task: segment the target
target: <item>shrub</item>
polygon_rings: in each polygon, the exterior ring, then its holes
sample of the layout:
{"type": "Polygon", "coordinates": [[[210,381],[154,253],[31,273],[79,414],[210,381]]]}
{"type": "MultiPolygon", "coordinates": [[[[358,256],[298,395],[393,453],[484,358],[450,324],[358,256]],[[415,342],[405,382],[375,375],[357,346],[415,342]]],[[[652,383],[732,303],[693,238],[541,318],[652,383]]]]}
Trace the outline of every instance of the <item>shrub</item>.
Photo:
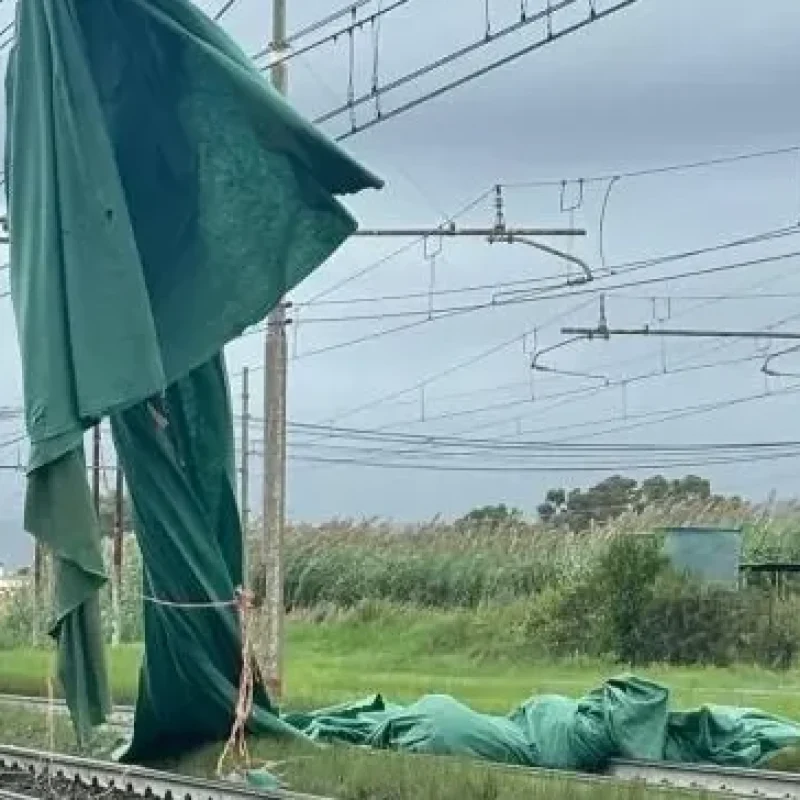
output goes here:
{"type": "Polygon", "coordinates": [[[647,662],[660,662],[678,665],[698,664],[724,666],[733,662],[742,651],[743,635],[751,620],[744,612],[746,605],[745,598],[734,590],[719,586],[707,585],[669,570],[659,575],[654,583],[651,595],[642,613],[639,633],[640,657],[647,662]]]}
{"type": "Polygon", "coordinates": [[[791,596],[781,599],[770,592],[738,589],[705,583],[674,571],[662,555],[657,537],[630,537],[615,539],[594,566],[577,579],[543,591],[530,603],[526,634],[542,654],[558,657],[582,655],[592,657],[608,655],[631,666],[657,663],[724,666],[740,660],[773,668],[788,668],[794,663],[800,644],[800,599],[791,596]]]}
{"type": "Polygon", "coordinates": [[[752,590],[747,592],[748,600],[747,614],[749,621],[743,636],[744,644],[742,656],[748,657],[755,663],[774,669],[788,669],[794,664],[800,650],[800,600],[795,594],[785,598],[778,598],[772,591],[752,590]]]}
{"type": "Polygon", "coordinates": [[[602,627],[601,636],[607,650],[614,653],[621,661],[633,665],[647,660],[647,642],[644,636],[642,622],[652,601],[655,582],[658,576],[668,571],[668,563],[662,552],[660,540],[654,536],[621,536],[611,541],[606,551],[599,559],[594,569],[590,571],[589,580],[597,593],[595,602],[603,608],[600,617],[602,627]]]}
{"type": "Polygon", "coordinates": [[[604,607],[598,602],[590,581],[583,579],[572,581],[560,587],[549,587],[537,595],[530,604],[526,625],[526,632],[532,651],[547,657],[599,656],[604,654],[604,643],[601,633],[604,607]]]}

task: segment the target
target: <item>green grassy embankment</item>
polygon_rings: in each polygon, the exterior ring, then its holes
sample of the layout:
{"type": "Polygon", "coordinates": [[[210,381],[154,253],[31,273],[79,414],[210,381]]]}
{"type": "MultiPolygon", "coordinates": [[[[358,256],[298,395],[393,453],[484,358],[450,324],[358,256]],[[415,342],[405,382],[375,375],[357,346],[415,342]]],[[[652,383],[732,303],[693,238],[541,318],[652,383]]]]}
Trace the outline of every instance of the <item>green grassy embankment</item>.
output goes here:
{"type": "MultiPolygon", "coordinates": [[[[481,710],[504,713],[531,695],[545,693],[579,694],[604,678],[622,671],[611,663],[571,661],[552,664],[531,661],[497,626],[500,620],[470,612],[398,612],[350,617],[318,623],[293,619],[288,627],[287,707],[322,706],[379,691],[392,700],[411,701],[426,693],[446,692],[481,710]]],[[[336,797],[342,800],[515,800],[523,798],[599,798],[603,800],[659,800],[666,795],[636,787],[600,787],[571,782],[536,779],[528,775],[452,759],[438,759],[335,748],[320,751],[258,740],[251,745],[255,763],[264,763],[294,790],[336,797]]],[[[688,707],[707,702],[751,706],[800,719],[800,671],[775,673],[759,668],[735,667],[727,669],[682,668],[649,668],[638,672],[668,684],[674,691],[674,706],[688,707]]],[[[53,666],[53,653],[45,650],[0,650],[0,692],[43,695],[53,666]]],[[[74,741],[67,719],[57,718],[51,732],[45,715],[0,710],[0,737],[4,742],[47,748],[52,734],[58,751],[74,752],[74,741]]],[[[134,700],[141,647],[127,646],[111,651],[112,686],[117,703],[134,700]]],[[[210,748],[171,764],[160,765],[185,773],[212,776],[219,748],[210,748]]],[[[92,747],[94,754],[106,755],[114,742],[102,733],[92,747]]],[[[792,753],[781,765],[790,769],[797,760],[792,753]]]]}
{"type": "MultiPolygon", "coordinates": [[[[428,693],[448,693],[480,710],[504,713],[532,695],[546,693],[577,695],[610,676],[626,670],[618,665],[595,661],[574,660],[549,663],[531,660],[514,645],[504,646],[504,631],[497,628],[490,614],[479,618],[474,613],[399,611],[369,619],[349,617],[322,623],[294,620],[288,625],[286,696],[284,705],[294,708],[320,707],[378,692],[393,701],[408,702],[428,693]]],[[[690,707],[706,703],[751,706],[800,720],[800,670],[775,672],[756,667],[738,666],[727,668],[648,667],[635,672],[664,683],[672,689],[675,707],[690,707]]],[[[49,650],[0,650],[0,692],[33,695],[47,695],[47,678],[53,668],[53,654],[49,650]]],[[[110,653],[113,695],[117,703],[130,703],[135,698],[141,647],[129,644],[110,653]]]]}

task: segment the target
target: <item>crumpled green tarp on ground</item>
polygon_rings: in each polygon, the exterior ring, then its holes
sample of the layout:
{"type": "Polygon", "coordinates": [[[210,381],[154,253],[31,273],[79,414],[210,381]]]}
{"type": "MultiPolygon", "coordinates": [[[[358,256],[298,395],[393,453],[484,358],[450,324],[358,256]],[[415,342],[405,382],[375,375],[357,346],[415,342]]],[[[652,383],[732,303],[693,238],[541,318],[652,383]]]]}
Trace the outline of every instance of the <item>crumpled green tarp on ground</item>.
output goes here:
{"type": "Polygon", "coordinates": [[[755,710],[707,705],[691,711],[674,711],[669,708],[669,689],[656,683],[632,676],[612,678],[579,699],[551,695],[531,698],[505,717],[473,711],[450,696],[430,695],[409,706],[387,704],[380,696],[310,713],[284,715],[283,720],[317,742],[332,742],[434,755],[450,755],[512,765],[586,771],[597,771],[614,758],[752,767],[760,765],[782,749],[800,744],[800,724],[755,710]]]}
{"type": "MultiPolygon", "coordinates": [[[[229,607],[189,610],[162,604],[229,602],[241,577],[241,530],[235,503],[230,406],[221,350],[226,343],[265,317],[281,297],[323,262],[353,231],[356,223],[333,196],[380,186],[380,182],[300,118],[272,89],[242,51],[189,0],[18,0],[15,42],[7,71],[6,181],[11,242],[10,282],[23,364],[26,423],[32,444],[24,527],[53,548],[57,558],[55,625],[61,682],[79,734],[103,720],[110,704],[99,622],[98,592],[105,580],[98,524],[91,506],[83,454],[83,431],[109,414],[128,479],[145,566],[146,615],[147,657],[143,668],[131,758],[183,748],[195,741],[217,737],[231,721],[241,659],[235,611],[229,607]]],[[[256,725],[281,728],[262,690],[256,725]]]]}

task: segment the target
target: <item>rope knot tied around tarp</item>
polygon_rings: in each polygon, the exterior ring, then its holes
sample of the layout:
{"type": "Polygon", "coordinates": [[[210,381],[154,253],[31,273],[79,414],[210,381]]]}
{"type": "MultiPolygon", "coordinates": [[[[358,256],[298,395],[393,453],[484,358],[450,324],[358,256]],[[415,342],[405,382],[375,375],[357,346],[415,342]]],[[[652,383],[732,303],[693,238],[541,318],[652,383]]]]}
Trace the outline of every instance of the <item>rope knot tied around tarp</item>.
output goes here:
{"type": "Polygon", "coordinates": [[[233,751],[241,762],[248,771],[252,767],[246,739],[246,727],[253,709],[254,686],[256,673],[251,638],[251,622],[254,605],[254,594],[242,587],[237,587],[235,594],[235,605],[238,614],[242,641],[242,661],[238,695],[232,729],[218,761],[216,769],[217,775],[221,777],[226,760],[233,751]]]}
{"type": "Polygon", "coordinates": [[[252,612],[255,606],[254,593],[242,587],[237,587],[232,600],[188,602],[174,601],[143,595],[144,600],[160,606],[183,609],[204,609],[234,607],[238,615],[242,646],[242,661],[238,694],[231,732],[217,763],[216,774],[221,777],[226,761],[232,753],[236,755],[240,763],[248,770],[252,767],[246,740],[246,728],[253,709],[255,677],[258,671],[252,649],[251,626],[252,612]]]}

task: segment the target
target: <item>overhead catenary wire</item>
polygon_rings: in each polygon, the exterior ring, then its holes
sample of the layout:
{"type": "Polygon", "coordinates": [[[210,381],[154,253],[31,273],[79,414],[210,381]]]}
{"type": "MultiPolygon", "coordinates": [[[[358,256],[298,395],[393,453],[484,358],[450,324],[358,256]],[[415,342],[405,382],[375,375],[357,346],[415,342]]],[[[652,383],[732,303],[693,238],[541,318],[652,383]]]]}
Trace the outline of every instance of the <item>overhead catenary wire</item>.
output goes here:
{"type": "MultiPolygon", "coordinates": [[[[765,294],[761,292],[736,295],[690,295],[681,292],[681,300],[698,300],[702,302],[686,310],[696,310],[710,304],[730,299],[740,300],[750,300],[762,297],[777,299],[790,299],[794,296],[790,293],[765,294]]],[[[436,401],[465,398],[504,390],[529,388],[530,380],[514,381],[474,390],[461,391],[437,395],[436,401]]],[[[649,356],[645,355],[614,362],[600,364],[601,368],[615,368],[643,360],[649,356]]],[[[766,326],[768,329],[796,320],[800,315],[792,314],[766,326]]],[[[659,295],[643,295],[630,297],[614,294],[615,298],[630,299],[650,302],[659,295]]],[[[537,325],[536,329],[541,331],[563,315],[559,314],[537,325]]],[[[748,357],[744,359],[738,358],[722,362],[718,362],[720,366],[752,360],[756,357],[748,357]]],[[[671,375],[671,371],[663,372],[659,371],[654,374],[657,378],[660,374],[671,375]]],[[[759,281],[752,285],[752,289],[757,289],[764,281],[759,281]]],[[[712,347],[712,352],[728,345],[723,344],[712,347]]],[[[676,318],[687,311],[673,312],[673,317],[676,318]]],[[[625,382],[612,382],[612,386],[618,386],[625,382]]],[[[409,400],[403,402],[416,404],[418,400],[409,400]]],[[[420,421],[416,417],[408,422],[415,422],[420,421]]],[[[594,302],[592,297],[586,304],[594,302]]],[[[529,402],[531,398],[526,398],[523,402],[529,402]]],[[[502,420],[496,424],[503,424],[502,420]]],[[[409,393],[414,390],[410,388],[409,393]]],[[[563,396],[564,392],[558,395],[563,396]]],[[[418,388],[415,383],[414,388],[418,388]]]]}
{"type": "MultiPolygon", "coordinates": [[[[567,403],[578,401],[605,390],[621,386],[628,387],[643,381],[652,380],[679,374],[722,367],[761,359],[762,355],[752,355],[698,364],[691,364],[666,370],[660,369],[609,381],[606,385],[553,393],[539,397],[536,402],[537,414],[547,410],[552,406],[541,407],[541,401],[553,400],[553,404],[563,408],[567,403]]],[[[525,399],[508,401],[474,408],[460,409],[439,414],[428,414],[425,423],[456,418],[533,404],[533,398],[525,396],[525,399]]],[[[400,420],[382,426],[377,430],[384,430],[421,422],[420,418],[416,417],[412,419],[400,420]]],[[[768,331],[795,320],[800,314],[793,314],[766,325],[763,330],[768,331]]],[[[472,425],[463,432],[479,430],[507,423],[506,418],[476,425],[472,425]]],[[[716,345],[712,350],[722,349],[727,345],[723,342],[716,345]]],[[[682,409],[682,411],[705,411],[705,406],[698,409],[682,409]]],[[[639,361],[642,357],[638,357],[629,361],[639,361]]],[[[736,399],[732,404],[738,404],[741,399],[736,399]]],[[[757,396],[748,399],[758,399],[761,395],[757,396]]],[[[770,396],[776,396],[774,392],[770,396]]]]}
{"type": "MultiPolygon", "coordinates": [[[[794,144],[777,148],[745,151],[726,156],[716,156],[690,161],[630,170],[623,170],[573,179],[541,180],[518,182],[505,182],[499,185],[504,188],[561,187],[568,183],[579,182],[582,186],[593,183],[607,183],[614,180],[688,171],[726,164],[731,164],[785,155],[800,155],[800,145],[794,144]]],[[[410,250],[421,242],[422,238],[406,244],[309,299],[305,304],[310,304],[321,300],[328,295],[410,250]]],[[[493,189],[489,188],[463,209],[452,216],[450,220],[455,219],[475,207],[490,195],[493,189]]],[[[796,230],[796,225],[771,232],[767,232],[762,236],[780,235],[781,230],[788,232],[796,230]]],[[[734,246],[723,243],[718,247],[734,246]]]]}
{"type": "Polygon", "coordinates": [[[767,390],[751,394],[708,403],[685,407],[663,412],[656,419],[636,420],[599,431],[595,431],[562,438],[559,443],[566,444],[580,436],[584,439],[629,431],[649,426],[714,412],[757,401],[795,395],[800,391],[800,386],[794,385],[785,389],[767,390]]]}
{"type": "MultiPolygon", "coordinates": [[[[572,474],[581,472],[612,473],[619,470],[619,465],[612,462],[607,464],[573,465],[529,465],[523,464],[501,465],[484,465],[442,464],[421,462],[417,459],[405,463],[381,461],[344,457],[300,456],[288,456],[291,462],[347,466],[356,466],[387,470],[408,470],[418,472],[484,473],[544,473],[563,472],[572,474]]],[[[704,459],[688,460],[666,464],[657,461],[626,464],[625,468],[629,470],[660,470],[692,467],[691,468],[792,459],[800,457],[800,450],[787,453],[771,454],[757,454],[739,458],[704,459]]]]}
{"type": "MultiPolygon", "coordinates": [[[[722,157],[642,170],[625,172],[611,177],[624,176],[633,176],[645,174],[657,174],[662,172],[692,169],[719,163],[730,163],[786,153],[793,153],[798,151],[797,145],[793,147],[746,153],[728,157],[722,157]]],[[[338,343],[307,353],[302,357],[309,357],[371,341],[375,339],[401,332],[426,324],[432,320],[426,318],[417,323],[402,325],[347,341],[338,343]]],[[[706,252],[712,252],[716,249],[722,249],[747,243],[752,243],[783,235],[792,235],[797,232],[796,226],[758,234],[745,240],[723,243],[707,248],[701,248],[686,252],[679,257],[688,257],[706,252]]],[[[655,259],[646,260],[638,263],[633,262],[626,268],[645,268],[678,256],[671,255],[655,259]]],[[[400,249],[385,259],[381,259],[380,264],[385,263],[392,257],[405,251],[416,243],[412,243],[400,249]]],[[[686,276],[678,275],[653,280],[677,279],[686,276]]],[[[652,281],[647,281],[628,286],[645,285],[652,281]]],[[[628,287],[608,287],[609,291],[628,287]]],[[[590,180],[601,179],[606,180],[605,175],[590,180]]],[[[557,287],[548,287],[551,292],[557,287]]],[[[368,303],[372,298],[364,298],[368,303]]],[[[430,295],[430,292],[417,294],[430,295]]],[[[326,301],[333,304],[338,301],[326,301]]],[[[321,300],[321,296],[314,299],[321,300]]],[[[497,301],[491,304],[497,305],[497,301]]]]}
{"type": "Polygon", "coordinates": [[[751,339],[800,340],[800,331],[776,331],[766,332],[762,330],[686,329],[653,328],[646,326],[634,328],[578,327],[571,326],[562,328],[562,334],[585,339],[606,339],[613,336],[645,336],[662,337],[727,339],[751,339]]]}
{"type": "MultiPolygon", "coordinates": [[[[284,43],[288,48],[303,38],[334,23],[345,16],[350,17],[351,21],[339,27],[334,31],[323,35],[309,44],[290,49],[282,55],[273,59],[267,69],[274,64],[285,63],[314,51],[327,44],[334,43],[345,37],[352,37],[355,31],[373,23],[395,10],[408,4],[412,0],[394,0],[384,7],[379,6],[374,12],[360,18],[356,13],[364,6],[374,2],[374,0],[360,0],[342,9],[298,30],[288,37],[284,43]]],[[[259,61],[275,51],[270,44],[253,54],[253,60],[259,61]]]]}
{"type": "MultiPolygon", "coordinates": [[[[697,363],[680,363],[666,369],[662,368],[610,380],[608,384],[561,392],[541,399],[553,398],[560,409],[598,394],[621,387],[625,389],[643,382],[689,373],[762,360],[762,354],[751,354],[720,361],[716,360],[697,363]]],[[[470,433],[508,423],[508,419],[504,418],[470,426],[456,433],[470,433]]],[[[763,330],[768,331],[800,319],[800,312],[779,319],[765,326],[763,330]]],[[[731,340],[723,340],[699,354],[710,352],[717,352],[731,346],[731,340]]],[[[522,403],[527,405],[531,404],[531,398],[515,402],[513,406],[517,407],[522,403]]],[[[542,409],[539,405],[537,412],[547,411],[550,407],[542,409]]],[[[513,407],[507,403],[505,410],[513,407]]],[[[631,361],[638,361],[642,359],[638,357],[631,361]]],[[[497,408],[491,410],[502,410],[497,408]]]]}
{"type": "MultiPolygon", "coordinates": [[[[306,423],[291,423],[290,427],[294,432],[315,436],[323,431],[335,439],[360,442],[403,445],[412,444],[422,447],[436,448],[443,452],[450,448],[470,447],[476,450],[503,453],[529,453],[556,455],[580,453],[637,452],[692,452],[771,449],[791,447],[800,448],[800,440],[709,441],[680,443],[676,442],[590,443],[568,439],[516,439],[512,441],[505,438],[468,437],[456,435],[389,432],[353,427],[306,423]]],[[[784,394],[800,391],[800,383],[784,390],[784,394]]],[[[698,407],[685,407],[658,413],[692,410],[698,407]]],[[[296,442],[303,446],[317,445],[316,442],[296,442]]],[[[541,429],[538,433],[546,433],[551,429],[541,429]]],[[[759,398],[763,395],[753,395],[759,398]]]]}
{"type": "MultiPolygon", "coordinates": [[[[639,452],[684,454],[689,452],[757,450],[762,449],[783,449],[796,446],[792,441],[736,443],[729,442],[676,444],[650,443],[591,443],[585,440],[598,436],[713,412],[739,405],[757,401],[795,395],[800,392],[800,383],[782,390],[753,394],[710,403],[659,410],[657,419],[652,418],[656,414],[642,415],[651,417],[648,421],[635,422],[608,430],[541,441],[497,439],[472,439],[457,435],[450,436],[400,433],[390,434],[375,430],[336,428],[329,435],[336,440],[340,450],[360,449],[339,440],[348,438],[352,441],[384,444],[383,448],[373,449],[372,456],[386,455],[412,457],[435,454],[440,456],[461,457],[472,455],[485,459],[493,455],[521,457],[535,456],[561,460],[580,457],[582,464],[595,457],[639,452]],[[453,447],[470,447],[469,451],[453,451],[453,447]],[[406,446],[405,450],[392,449],[390,445],[406,446]]],[[[293,448],[332,447],[329,443],[321,444],[316,438],[310,442],[293,440],[293,448]]],[[[528,434],[552,433],[552,429],[542,429],[528,434]]],[[[321,431],[325,426],[314,426],[311,431],[321,431]]],[[[361,448],[360,455],[366,455],[361,448]]]]}
{"type": "MultiPolygon", "coordinates": [[[[388,254],[368,264],[320,291],[304,302],[305,307],[311,305],[337,291],[356,280],[364,277],[403,253],[407,252],[424,241],[425,237],[420,236],[404,244],[388,254]]],[[[462,206],[454,213],[441,223],[441,228],[445,227],[475,208],[487,199],[492,192],[493,188],[488,188],[462,206]]]]}
{"type": "Polygon", "coordinates": [[[523,331],[481,350],[477,353],[460,360],[416,382],[410,386],[391,391],[348,410],[333,415],[332,420],[342,420],[392,401],[419,390],[480,362],[521,342],[526,335],[530,335],[538,327],[545,327],[560,319],[585,308],[588,303],[584,301],[573,308],[559,313],[537,325],[523,331]]]}
{"type": "Polygon", "coordinates": [[[521,181],[507,181],[500,184],[506,189],[513,189],[559,187],[565,183],[570,184],[579,182],[584,185],[604,183],[614,180],[628,179],[691,171],[713,167],[787,155],[800,155],[800,144],[791,144],[781,147],[743,151],[729,155],[715,156],[689,161],[636,169],[615,171],[571,178],[547,179],[537,179],[521,181]]]}
{"type": "MultiPolygon", "coordinates": [[[[641,382],[687,373],[712,369],[744,363],[750,361],[759,360],[762,356],[750,355],[728,360],[689,365],[667,371],[657,370],[626,377],[610,381],[608,385],[588,387],[584,389],[571,389],[543,395],[534,400],[529,397],[463,409],[452,410],[428,415],[425,423],[432,423],[527,405],[535,405],[537,409],[536,413],[540,414],[553,408],[565,406],[567,402],[586,399],[600,392],[624,385],[634,385],[641,382]],[[553,401],[551,405],[540,407],[546,401],[553,401]]],[[[372,434],[376,434],[415,424],[421,422],[417,416],[406,420],[397,420],[365,430],[372,434]]],[[[296,421],[289,421],[289,427],[315,425],[315,430],[323,432],[329,429],[335,430],[336,426],[326,421],[315,423],[307,423],[296,421]]],[[[483,425],[476,425],[450,435],[459,435],[499,424],[505,424],[510,420],[504,419],[483,425]]],[[[251,423],[263,425],[263,418],[250,417],[251,423]]],[[[772,395],[779,396],[780,391],[776,390],[772,395]]],[[[423,437],[427,434],[418,434],[423,437]]]]}
{"type": "MultiPolygon", "coordinates": [[[[293,302],[293,308],[308,308],[314,306],[339,306],[397,302],[405,300],[427,299],[431,296],[438,297],[474,293],[482,291],[516,289],[521,291],[529,286],[560,281],[560,286],[564,285],[564,274],[550,274],[511,281],[498,281],[482,284],[404,293],[352,297],[326,300],[320,299],[293,302]]],[[[607,267],[604,273],[602,269],[595,272],[595,279],[615,277],[678,261],[738,248],[772,241],[800,234],[800,227],[794,225],[774,229],[725,241],[702,247],[662,254],[657,256],[618,263],[607,267]]],[[[388,260],[403,252],[407,252],[408,248],[404,247],[384,258],[388,260]]]]}
{"type": "MultiPolygon", "coordinates": [[[[386,94],[439,70],[489,45],[526,27],[542,20],[555,13],[576,5],[581,0],[560,0],[555,4],[533,15],[528,15],[496,31],[483,31],[472,41],[443,56],[441,56],[382,85],[380,92],[386,94]]],[[[353,99],[317,116],[314,124],[322,124],[350,111],[372,100],[374,95],[370,92],[353,99]]],[[[337,32],[336,37],[340,37],[345,33],[358,27],[360,23],[353,23],[337,32]]],[[[320,41],[315,48],[334,40],[332,36],[320,41]]]]}
{"type": "MultiPolygon", "coordinates": [[[[708,370],[762,360],[763,356],[756,353],[729,359],[676,366],[666,370],[658,369],[610,380],[602,385],[583,388],[577,388],[541,395],[534,399],[529,396],[523,398],[478,406],[445,411],[437,414],[428,414],[424,422],[431,423],[488,413],[494,411],[507,411],[513,408],[532,405],[536,407],[536,413],[540,414],[556,407],[562,409],[568,404],[590,398],[599,393],[616,388],[633,386],[639,383],[700,371],[708,370]],[[552,401],[551,405],[541,406],[545,401],[552,401]]],[[[403,420],[397,420],[372,428],[373,432],[385,431],[423,422],[416,416],[403,420]]],[[[455,434],[461,434],[498,426],[514,420],[504,418],[469,426],[455,434]]],[[[794,314],[768,326],[774,327],[797,318],[800,314],[794,314]]],[[[263,419],[250,417],[255,424],[263,424],[263,419]]],[[[779,392],[772,392],[770,396],[779,396],[779,392]]],[[[641,356],[628,361],[640,361],[641,356]]],[[[717,351],[725,344],[712,348],[717,351]]],[[[758,399],[762,395],[756,395],[752,399],[758,399]]],[[[469,397],[473,393],[463,393],[469,397]]]]}
{"type": "Polygon", "coordinates": [[[241,0],[226,0],[213,16],[214,21],[220,22],[241,0]]]}
{"type": "Polygon", "coordinates": [[[523,453],[495,456],[479,451],[467,451],[460,453],[439,453],[420,448],[407,448],[401,451],[393,451],[387,448],[363,447],[337,448],[330,445],[315,445],[313,449],[290,447],[290,456],[305,458],[311,457],[372,459],[378,462],[388,460],[398,464],[403,463],[411,465],[416,461],[425,460],[448,468],[519,468],[523,470],[527,468],[566,470],[577,472],[598,467],[604,471],[626,471],[630,469],[651,468],[665,470],[690,466],[776,459],[782,457],[800,457],[800,448],[794,447],[763,451],[738,451],[715,453],[687,453],[681,454],[633,453],[622,456],[618,454],[576,454],[572,457],[546,458],[523,453]],[[641,463],[644,458],[649,459],[647,464],[641,463]]]}
{"type": "MultiPolygon", "coordinates": [[[[601,291],[608,292],[684,279],[691,279],[756,266],[779,262],[800,257],[800,250],[677,273],[649,277],[617,284],[586,287],[582,286],[576,288],[565,283],[559,286],[546,287],[535,293],[521,293],[509,296],[496,296],[484,302],[437,308],[364,314],[356,314],[326,317],[303,317],[303,324],[325,324],[403,319],[414,319],[419,320],[397,328],[381,331],[347,342],[337,343],[320,349],[299,354],[296,358],[307,358],[335,349],[356,344],[393,333],[456,316],[509,306],[532,303],[577,296],[594,295],[601,291]]],[[[250,331],[246,335],[264,329],[257,328],[250,331]]],[[[603,280],[602,276],[593,283],[603,280]]]]}
{"type": "MultiPolygon", "coordinates": [[[[289,49],[298,41],[316,32],[325,28],[346,17],[352,18],[353,13],[370,4],[374,4],[375,0],[356,0],[328,14],[324,17],[308,24],[294,31],[285,38],[284,46],[289,49]]],[[[253,60],[260,60],[276,50],[271,42],[252,56],[253,60]]],[[[338,38],[346,34],[348,29],[339,30],[331,36],[338,38]]],[[[369,19],[360,18],[359,24],[365,24],[369,19]]],[[[326,42],[320,42],[317,47],[326,42]]],[[[290,52],[296,54],[296,49],[290,52]]],[[[386,13],[385,9],[381,15],[386,13]]]]}
{"type": "Polygon", "coordinates": [[[800,351],[800,345],[796,345],[767,356],[762,365],[762,372],[769,377],[800,377],[800,373],[796,372],[782,371],[772,367],[772,363],[776,360],[783,357],[800,351]]]}
{"type": "Polygon", "coordinates": [[[665,470],[704,463],[708,464],[771,459],[783,456],[800,457],[800,448],[787,446],[780,448],[762,450],[710,452],[706,451],[678,453],[631,453],[563,454],[559,457],[522,453],[491,454],[480,450],[471,450],[442,452],[413,446],[398,450],[382,447],[339,447],[328,444],[316,444],[308,447],[290,446],[290,455],[302,457],[325,457],[391,460],[397,463],[413,464],[415,460],[428,459],[437,464],[450,467],[493,467],[524,468],[531,467],[578,471],[599,466],[604,470],[622,470],[651,467],[665,470]],[[644,457],[654,460],[646,465],[640,465],[644,457]]]}
{"type": "MultiPolygon", "coordinates": [[[[610,382],[579,389],[575,388],[543,395],[535,399],[528,397],[470,408],[447,411],[437,414],[429,414],[427,422],[431,423],[440,421],[457,419],[495,411],[505,411],[523,406],[535,406],[537,414],[555,407],[564,408],[568,403],[581,401],[599,393],[623,386],[628,387],[644,382],[695,372],[710,370],[743,362],[756,360],[761,357],[748,356],[740,359],[693,364],[664,371],[660,369],[616,379],[609,379],[610,382]],[[552,401],[552,405],[543,409],[540,404],[545,401],[552,401]]],[[[457,433],[469,432],[508,423],[507,419],[475,425],[471,425],[468,429],[457,433]]],[[[419,420],[415,419],[399,423],[392,423],[385,428],[416,424],[419,420]]]]}
{"type": "MultiPolygon", "coordinates": [[[[384,109],[367,121],[351,124],[351,128],[335,138],[342,140],[410,111],[425,103],[451,92],[489,73],[507,65],[543,47],[634,5],[640,0],[620,0],[615,4],[598,11],[594,10],[581,19],[558,30],[551,29],[542,37],[517,50],[480,67],[459,78],[445,82],[437,88],[388,110],[384,109]]],[[[429,74],[523,26],[552,16],[555,11],[565,9],[578,4],[581,0],[562,0],[557,3],[549,3],[545,11],[531,15],[507,28],[495,31],[477,41],[439,59],[381,86],[378,93],[383,96],[410,82],[429,74]]],[[[321,124],[375,98],[374,92],[369,92],[317,117],[314,123],[321,124]]]]}

